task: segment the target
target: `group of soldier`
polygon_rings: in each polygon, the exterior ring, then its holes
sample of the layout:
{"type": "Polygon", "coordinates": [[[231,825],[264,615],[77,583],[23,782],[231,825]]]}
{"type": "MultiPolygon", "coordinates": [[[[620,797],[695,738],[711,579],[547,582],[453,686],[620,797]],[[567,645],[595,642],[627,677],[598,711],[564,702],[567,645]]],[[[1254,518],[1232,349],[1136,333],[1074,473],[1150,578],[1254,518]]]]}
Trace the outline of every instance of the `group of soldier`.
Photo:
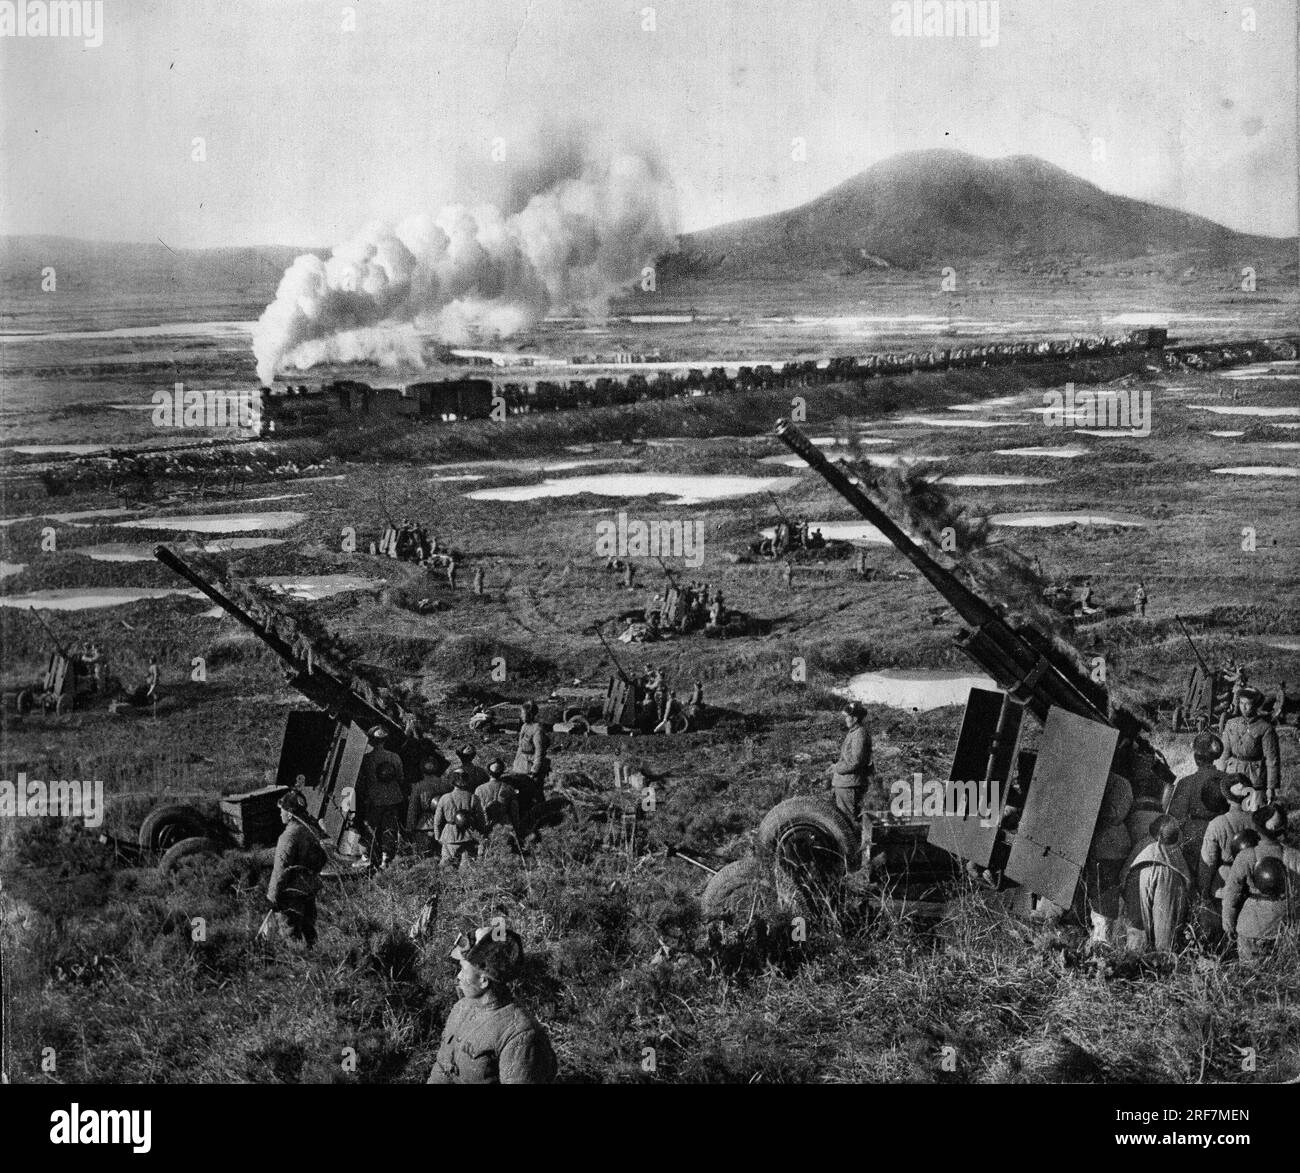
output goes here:
{"type": "MultiPolygon", "coordinates": [[[[1239,960],[1251,964],[1271,954],[1287,926],[1300,926],[1300,852],[1281,841],[1288,825],[1288,811],[1281,801],[1281,774],[1276,727],[1261,712],[1261,692],[1244,686],[1237,695],[1237,714],[1226,722],[1221,734],[1204,730],[1193,739],[1194,772],[1165,784],[1126,743],[1122,743],[1106,786],[1080,885],[1078,911],[1087,911],[1094,944],[1115,943],[1118,924],[1124,923],[1124,945],[1136,951],[1178,949],[1193,924],[1208,946],[1236,945],[1239,960]]],[[[842,709],[846,733],[830,779],[834,804],[853,824],[862,826],[864,846],[870,842],[871,815],[864,812],[864,800],[875,776],[865,706],[853,701],[842,709]]],[[[1032,912],[1036,919],[1055,922],[1066,911],[1045,900],[1032,912]]],[[[1017,814],[1011,806],[1003,809],[1004,826],[1017,814]]]]}
{"type": "Polygon", "coordinates": [[[725,624],[726,612],[722,592],[710,583],[691,582],[684,584],[672,583],[665,592],[656,592],[645,608],[644,621],[652,633],[674,632],[686,633],[711,626],[716,627],[725,624]]]}

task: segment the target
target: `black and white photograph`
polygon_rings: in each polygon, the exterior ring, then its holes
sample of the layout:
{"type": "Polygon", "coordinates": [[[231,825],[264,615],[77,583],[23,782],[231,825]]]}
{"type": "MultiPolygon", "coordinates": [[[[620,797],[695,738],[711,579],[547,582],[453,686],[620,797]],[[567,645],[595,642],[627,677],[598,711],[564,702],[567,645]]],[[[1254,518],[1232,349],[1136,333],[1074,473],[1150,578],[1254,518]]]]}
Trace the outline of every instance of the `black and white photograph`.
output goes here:
{"type": "MultiPolygon", "coordinates": [[[[1266,1125],[1263,1091],[1300,1080],[1300,226],[1296,0],[424,0],[4,0],[0,29],[0,1078],[40,1091],[34,1144],[167,1155],[162,1106],[118,1095],[156,1088],[197,1106],[204,1085],[908,1085],[886,1116],[950,1086],[1019,1085],[1055,1109],[1084,1084],[1109,1090],[1090,1120],[1099,1156],[1121,1147],[1246,1148],[1266,1125]]],[[[276,1128],[274,1094],[248,1109],[276,1128]]]]}

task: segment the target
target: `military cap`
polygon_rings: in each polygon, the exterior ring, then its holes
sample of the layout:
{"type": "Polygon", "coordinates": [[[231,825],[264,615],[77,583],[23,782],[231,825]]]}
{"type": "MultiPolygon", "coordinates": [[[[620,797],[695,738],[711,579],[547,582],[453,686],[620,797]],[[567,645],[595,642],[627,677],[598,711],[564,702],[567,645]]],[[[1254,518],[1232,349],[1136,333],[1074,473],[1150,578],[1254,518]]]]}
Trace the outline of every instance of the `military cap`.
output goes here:
{"type": "Polygon", "coordinates": [[[860,701],[852,700],[845,703],[841,708],[841,712],[852,716],[856,718],[861,718],[867,715],[867,709],[860,701]]]}
{"type": "Polygon", "coordinates": [[[1245,699],[1250,700],[1257,704],[1263,703],[1263,694],[1259,689],[1247,686],[1240,689],[1238,693],[1239,699],[1245,699]]]}
{"type": "Polygon", "coordinates": [[[295,814],[306,814],[308,809],[306,797],[297,789],[288,789],[277,800],[279,807],[295,814]]]}
{"type": "Polygon", "coordinates": [[[476,755],[476,749],[471,745],[465,745],[455,750],[458,757],[464,760],[472,760],[476,755]]]}
{"type": "Polygon", "coordinates": [[[370,741],[383,740],[388,736],[388,732],[386,728],[380,724],[376,724],[370,728],[367,735],[370,741]]]}
{"type": "Polygon", "coordinates": [[[450,954],[453,959],[467,962],[481,970],[494,980],[500,982],[509,982],[519,973],[524,961],[523,939],[513,930],[505,929],[495,930],[490,927],[476,928],[472,944],[467,935],[462,934],[450,954]]]}

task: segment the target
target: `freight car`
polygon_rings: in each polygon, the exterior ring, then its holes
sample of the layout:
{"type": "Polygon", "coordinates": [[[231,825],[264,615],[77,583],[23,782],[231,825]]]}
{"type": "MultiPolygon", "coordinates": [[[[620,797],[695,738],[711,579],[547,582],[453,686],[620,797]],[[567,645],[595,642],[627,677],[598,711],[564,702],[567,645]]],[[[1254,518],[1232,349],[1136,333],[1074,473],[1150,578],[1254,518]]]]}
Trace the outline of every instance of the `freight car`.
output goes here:
{"type": "Polygon", "coordinates": [[[460,379],[410,384],[405,389],[405,396],[418,402],[418,414],[422,419],[456,420],[489,418],[493,404],[493,384],[488,379],[460,379]]]}

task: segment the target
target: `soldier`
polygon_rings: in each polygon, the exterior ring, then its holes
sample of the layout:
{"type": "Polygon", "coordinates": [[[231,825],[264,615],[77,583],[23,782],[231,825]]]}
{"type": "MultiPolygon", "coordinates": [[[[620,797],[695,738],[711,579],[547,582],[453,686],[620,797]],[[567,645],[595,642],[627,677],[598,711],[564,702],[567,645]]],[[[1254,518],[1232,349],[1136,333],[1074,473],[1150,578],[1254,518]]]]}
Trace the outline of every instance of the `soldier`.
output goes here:
{"type": "Polygon", "coordinates": [[[1134,595],[1134,605],[1135,615],[1139,617],[1145,617],[1148,600],[1148,595],[1144,584],[1140,579],[1134,595]]]}
{"type": "Polygon", "coordinates": [[[785,586],[787,590],[792,589],[793,569],[793,565],[788,559],[784,564],[782,573],[785,586]]]}
{"type": "Polygon", "coordinates": [[[859,701],[851,701],[841,709],[846,735],[843,741],[839,758],[832,767],[831,782],[834,804],[857,827],[861,820],[864,795],[874,776],[874,767],[872,757],[872,740],[866,725],[867,711],[859,701]]]}
{"type": "Polygon", "coordinates": [[[455,590],[456,586],[457,564],[454,556],[449,558],[447,569],[447,577],[450,590],[455,590]]]}
{"type": "Polygon", "coordinates": [[[386,747],[387,731],[384,726],[376,724],[368,732],[369,745],[363,757],[356,785],[355,823],[363,831],[368,850],[357,863],[356,867],[386,867],[395,854],[406,807],[406,799],[403,792],[404,768],[399,756],[386,747]]]}
{"type": "Polygon", "coordinates": [[[1223,886],[1234,858],[1233,841],[1239,833],[1253,827],[1252,815],[1242,809],[1244,801],[1254,793],[1248,779],[1242,775],[1223,775],[1220,781],[1220,793],[1228,805],[1228,810],[1211,821],[1207,827],[1202,845],[1198,877],[1198,888],[1205,907],[1203,926],[1207,932],[1217,932],[1216,916],[1223,886]]]}
{"type": "Polygon", "coordinates": [[[1149,949],[1171,951],[1177,947],[1189,910],[1193,875],[1187,867],[1180,845],[1183,833],[1176,819],[1168,815],[1159,815],[1149,824],[1147,842],[1128,865],[1123,885],[1124,915],[1128,923],[1127,948],[1140,952],[1149,949]]]}
{"type": "Polygon", "coordinates": [[[437,843],[437,838],[434,828],[434,818],[439,800],[453,788],[451,779],[438,771],[438,760],[430,758],[421,763],[421,777],[412,788],[407,810],[406,833],[412,840],[419,855],[426,856],[433,854],[437,843]]]}
{"type": "Polygon", "coordinates": [[[1194,772],[1178,779],[1165,789],[1163,811],[1177,820],[1183,832],[1183,853],[1191,875],[1197,875],[1203,840],[1210,820],[1229,809],[1220,789],[1220,781],[1225,776],[1213,765],[1224,751],[1221,739],[1213,731],[1204,731],[1196,736],[1193,742],[1194,772]]]}
{"type": "Polygon", "coordinates": [[[1132,786],[1122,775],[1112,772],[1108,778],[1084,870],[1084,892],[1092,927],[1091,942],[1101,944],[1109,942],[1119,912],[1120,882],[1131,846],[1130,837],[1126,822],[1133,804],[1132,786]]]}
{"type": "Polygon", "coordinates": [[[1253,812],[1252,823],[1261,841],[1253,847],[1245,847],[1235,858],[1225,881],[1222,896],[1222,927],[1225,934],[1236,937],[1239,959],[1248,964],[1265,959],[1275,948],[1277,939],[1284,929],[1300,920],[1300,851],[1280,843],[1287,824],[1286,810],[1278,804],[1269,804],[1253,812]]]}
{"type": "Polygon", "coordinates": [[[521,726],[518,734],[517,751],[512,767],[512,773],[529,775],[540,783],[549,770],[546,733],[538,717],[538,705],[530,700],[520,707],[521,726]]]}
{"type": "Polygon", "coordinates": [[[435,810],[433,830],[441,849],[440,864],[458,867],[465,858],[473,858],[477,851],[477,836],[486,830],[482,809],[474,798],[473,775],[468,775],[462,771],[452,771],[453,789],[440,798],[435,810]]]}
{"type": "Polygon", "coordinates": [[[663,700],[659,715],[659,722],[653,731],[658,734],[671,734],[673,730],[672,726],[674,718],[681,713],[682,707],[675,690],[670,690],[663,700]]]}
{"type": "Polygon", "coordinates": [[[483,595],[484,578],[484,574],[481,567],[477,567],[474,572],[472,583],[472,590],[474,595],[479,596],[483,595]]]}
{"type": "Polygon", "coordinates": [[[506,826],[517,838],[520,819],[518,795],[514,787],[504,781],[505,765],[501,759],[495,759],[488,767],[488,779],[475,790],[474,796],[482,810],[488,835],[495,827],[506,826]]]}
{"type": "Polygon", "coordinates": [[[319,876],[327,861],[327,855],[320,842],[320,827],[309,814],[306,799],[300,791],[289,789],[278,800],[283,828],[276,845],[273,868],[266,894],[281,933],[290,940],[301,940],[309,950],[315,944],[317,911],[315,894],[319,885],[319,876]]]}
{"type": "Polygon", "coordinates": [[[625,565],[624,572],[624,585],[626,590],[631,591],[634,589],[635,581],[635,567],[630,561],[625,565]]]}
{"type": "Polygon", "coordinates": [[[1237,709],[1239,715],[1226,722],[1222,733],[1226,753],[1225,772],[1247,774],[1256,789],[1264,792],[1265,801],[1272,802],[1277,796],[1281,787],[1279,743],[1276,729],[1270,721],[1258,712],[1264,696],[1257,689],[1243,686],[1238,692],[1237,709]]]}
{"type": "Polygon", "coordinates": [[[514,1002],[510,985],[523,969],[524,953],[521,937],[510,929],[478,928],[472,942],[463,935],[449,955],[460,963],[458,982],[460,997],[445,1025],[437,1058],[427,1082],[431,1084],[526,1084],[554,1082],[557,1062],[547,1034],[529,1012],[514,1002]]]}

